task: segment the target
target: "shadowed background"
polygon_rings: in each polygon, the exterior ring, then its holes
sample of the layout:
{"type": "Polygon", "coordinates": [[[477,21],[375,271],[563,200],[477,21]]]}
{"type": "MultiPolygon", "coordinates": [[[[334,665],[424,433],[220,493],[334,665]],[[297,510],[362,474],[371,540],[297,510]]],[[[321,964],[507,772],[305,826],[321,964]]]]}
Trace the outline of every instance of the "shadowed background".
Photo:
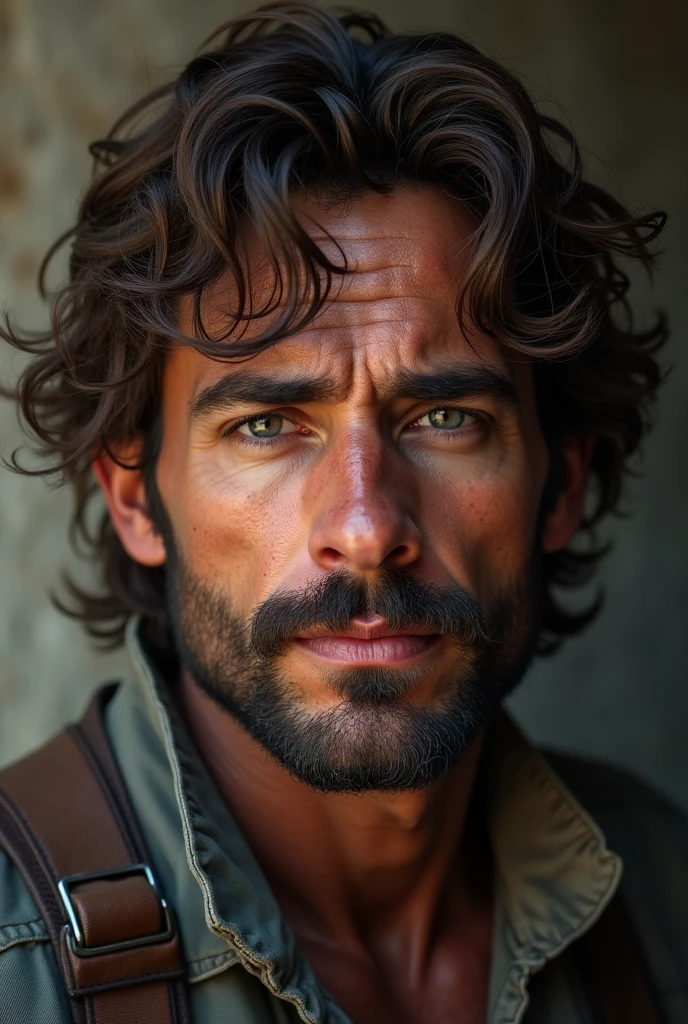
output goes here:
{"type": "MultiPolygon", "coordinates": [[[[582,638],[573,640],[557,657],[536,664],[510,705],[536,741],[616,760],[649,779],[688,807],[688,741],[684,737],[688,708],[688,474],[686,470],[688,362],[684,355],[688,299],[688,197],[685,183],[688,160],[688,76],[684,44],[688,28],[688,7],[666,0],[377,0],[365,6],[382,14],[395,30],[454,29],[510,64],[550,113],[553,98],[564,108],[582,146],[590,176],[616,191],[632,208],[652,204],[671,214],[653,293],[641,281],[637,305],[641,320],[658,304],[669,312],[674,335],[663,361],[675,367],[662,398],[659,421],[626,502],[633,515],[608,527],[616,546],[601,575],[609,597],[603,614],[582,638]]],[[[106,131],[125,106],[178,69],[217,24],[250,5],[229,0],[98,0],[0,0],[0,301],[25,325],[40,326],[46,318],[33,286],[40,258],[52,239],[68,226],[91,167],[86,144],[106,131]]],[[[70,494],[0,470],[0,763],[14,758],[79,711],[93,685],[122,671],[123,656],[94,653],[78,626],[60,616],[47,597],[66,565],[88,578],[89,566],[78,565],[66,542],[70,494]]],[[[14,409],[0,402],[0,452],[6,457],[21,440],[14,409]]],[[[0,378],[11,381],[20,362],[0,348],[0,378]]]]}

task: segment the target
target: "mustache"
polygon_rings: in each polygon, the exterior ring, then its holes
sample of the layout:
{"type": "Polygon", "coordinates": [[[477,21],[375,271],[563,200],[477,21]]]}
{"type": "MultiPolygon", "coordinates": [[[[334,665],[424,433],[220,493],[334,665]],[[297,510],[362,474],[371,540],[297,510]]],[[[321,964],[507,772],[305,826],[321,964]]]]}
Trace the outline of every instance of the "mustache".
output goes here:
{"type": "Polygon", "coordinates": [[[280,591],[266,599],[252,615],[249,626],[250,643],[255,653],[264,658],[273,658],[279,655],[287,644],[301,631],[317,627],[343,632],[355,616],[376,614],[384,617],[390,630],[417,628],[453,637],[460,645],[471,647],[480,641],[489,642],[487,619],[479,602],[459,584],[443,587],[423,581],[399,569],[380,570],[374,580],[366,581],[346,571],[337,571],[299,591],[280,591]]]}

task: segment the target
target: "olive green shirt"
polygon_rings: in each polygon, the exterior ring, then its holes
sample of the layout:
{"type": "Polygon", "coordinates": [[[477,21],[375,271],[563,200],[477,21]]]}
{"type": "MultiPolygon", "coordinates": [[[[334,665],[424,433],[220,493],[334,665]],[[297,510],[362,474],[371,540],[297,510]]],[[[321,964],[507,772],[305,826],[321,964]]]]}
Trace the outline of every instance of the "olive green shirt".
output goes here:
{"type": "MultiPolygon", "coordinates": [[[[496,866],[496,901],[487,1024],[589,1024],[588,1010],[567,948],[596,921],[622,880],[627,909],[633,916],[669,1024],[688,1023],[688,825],[682,815],[653,791],[613,769],[588,762],[544,756],[532,748],[504,713],[491,728],[482,757],[477,794],[483,804],[496,866]]],[[[162,888],[177,915],[186,957],[192,1013],[197,1024],[346,1024],[348,1017],[314,975],[285,920],[256,861],[204,767],[169,698],[168,690],[140,643],[138,622],[131,622],[128,634],[132,678],[120,687],[107,709],[107,729],[162,888]]],[[[67,1024],[69,1014],[54,956],[44,925],[13,864],[0,852],[0,1024],[67,1024]]]]}

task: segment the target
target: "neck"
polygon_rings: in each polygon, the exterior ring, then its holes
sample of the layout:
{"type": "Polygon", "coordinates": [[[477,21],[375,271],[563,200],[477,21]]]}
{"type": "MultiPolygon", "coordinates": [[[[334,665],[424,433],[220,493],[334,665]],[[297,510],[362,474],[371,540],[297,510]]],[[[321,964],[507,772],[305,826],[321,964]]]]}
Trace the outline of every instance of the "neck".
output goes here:
{"type": "Polygon", "coordinates": [[[315,792],[292,777],[228,714],[218,713],[217,705],[183,671],[177,693],[184,719],[219,790],[257,858],[289,923],[301,940],[332,946],[353,954],[369,953],[390,934],[406,947],[406,960],[420,966],[425,959],[440,918],[450,902],[454,913],[475,898],[475,863],[486,864],[477,829],[467,828],[468,812],[482,740],[478,740],[448,775],[422,790],[401,793],[325,794],[315,792]]]}

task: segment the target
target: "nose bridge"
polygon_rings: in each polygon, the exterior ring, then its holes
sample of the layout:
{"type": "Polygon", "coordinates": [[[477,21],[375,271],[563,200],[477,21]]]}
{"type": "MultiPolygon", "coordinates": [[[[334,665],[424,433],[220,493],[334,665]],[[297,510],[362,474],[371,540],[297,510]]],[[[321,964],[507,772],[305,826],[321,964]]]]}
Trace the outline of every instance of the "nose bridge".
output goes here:
{"type": "Polygon", "coordinates": [[[358,426],[351,429],[341,437],[336,456],[336,460],[343,489],[352,504],[358,503],[372,506],[385,501],[383,473],[385,446],[378,432],[358,426]]]}
{"type": "Polygon", "coordinates": [[[406,565],[420,556],[420,534],[413,520],[408,486],[404,487],[404,474],[398,461],[378,431],[369,426],[358,424],[342,432],[321,467],[324,477],[321,483],[321,499],[315,515],[311,540],[311,554],[315,560],[329,568],[344,567],[360,570],[406,565]]]}

